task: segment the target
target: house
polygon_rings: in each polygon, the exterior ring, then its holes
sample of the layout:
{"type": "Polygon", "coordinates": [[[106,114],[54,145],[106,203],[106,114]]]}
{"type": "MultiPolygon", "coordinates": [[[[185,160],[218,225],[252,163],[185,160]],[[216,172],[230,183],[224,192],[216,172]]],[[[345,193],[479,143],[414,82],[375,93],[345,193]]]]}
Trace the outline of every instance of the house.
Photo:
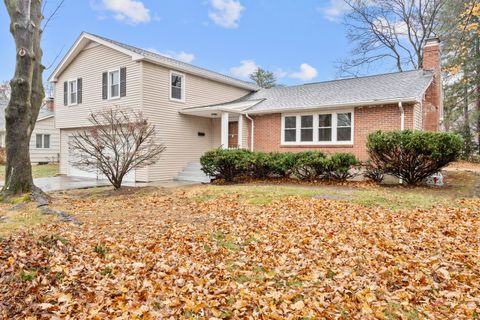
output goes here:
{"type": "Polygon", "coordinates": [[[59,102],[55,110],[56,125],[60,132],[60,172],[69,175],[96,176],[72,167],[68,146],[71,135],[89,126],[88,117],[91,112],[115,106],[141,111],[157,128],[158,140],[167,147],[158,164],[135,170],[129,179],[137,181],[169,180],[178,177],[188,179],[202,179],[198,169],[199,158],[207,150],[220,147],[237,147],[260,151],[285,151],[319,150],[326,152],[351,152],[364,161],[368,158],[365,144],[368,133],[377,130],[409,129],[438,131],[443,111],[440,72],[440,44],[438,39],[430,39],[425,47],[423,69],[412,71],[267,89],[262,89],[251,83],[243,81],[96,35],[83,32],[49,78],[55,86],[55,99],[59,102]]]}
{"type": "MultiPolygon", "coordinates": [[[[31,136],[30,145],[30,159],[32,164],[52,163],[58,162],[60,149],[59,146],[60,131],[55,128],[54,107],[54,102],[52,98],[46,99],[39,112],[36,124],[31,136]]],[[[5,109],[8,105],[9,97],[7,92],[8,90],[1,90],[4,92],[0,92],[0,148],[5,148],[5,142],[6,132],[5,129],[5,109]]]]}

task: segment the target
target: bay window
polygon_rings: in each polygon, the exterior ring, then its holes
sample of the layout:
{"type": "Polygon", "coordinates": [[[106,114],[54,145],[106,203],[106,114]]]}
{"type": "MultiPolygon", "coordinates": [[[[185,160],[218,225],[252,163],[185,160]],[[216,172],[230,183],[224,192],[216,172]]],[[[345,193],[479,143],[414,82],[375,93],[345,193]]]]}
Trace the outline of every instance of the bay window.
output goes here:
{"type": "Polygon", "coordinates": [[[281,143],[285,145],[324,145],[349,144],[353,144],[353,110],[344,111],[315,112],[298,114],[287,114],[282,116],[282,135],[281,143]]]}

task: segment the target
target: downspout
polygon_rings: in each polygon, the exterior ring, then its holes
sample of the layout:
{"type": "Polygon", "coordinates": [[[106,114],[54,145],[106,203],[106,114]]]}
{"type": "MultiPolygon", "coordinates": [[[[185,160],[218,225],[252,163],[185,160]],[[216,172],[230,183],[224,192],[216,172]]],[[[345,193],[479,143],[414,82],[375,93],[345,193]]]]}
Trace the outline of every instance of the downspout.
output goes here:
{"type": "Polygon", "coordinates": [[[402,102],[398,102],[398,106],[400,110],[401,114],[401,120],[400,118],[401,123],[400,124],[400,128],[402,131],[405,130],[405,114],[402,102]]]}
{"type": "MultiPolygon", "coordinates": [[[[401,116],[400,121],[401,121],[400,125],[400,129],[403,131],[405,128],[405,114],[402,102],[398,102],[398,106],[400,110],[401,116]]],[[[403,184],[403,179],[400,178],[399,181],[400,184],[403,184]]],[[[399,156],[402,157],[402,155],[399,156]]]]}
{"type": "Polygon", "coordinates": [[[254,122],[253,118],[252,118],[246,113],[245,115],[247,119],[249,119],[251,122],[251,132],[250,136],[251,140],[250,145],[250,151],[253,151],[254,149],[254,122]]]}

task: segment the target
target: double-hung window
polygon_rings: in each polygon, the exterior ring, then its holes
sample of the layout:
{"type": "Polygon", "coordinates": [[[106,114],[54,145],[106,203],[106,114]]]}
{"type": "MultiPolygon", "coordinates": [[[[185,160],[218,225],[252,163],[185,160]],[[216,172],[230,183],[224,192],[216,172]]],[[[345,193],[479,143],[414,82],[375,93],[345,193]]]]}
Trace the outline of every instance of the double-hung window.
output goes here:
{"type": "Polygon", "coordinates": [[[317,116],[319,120],[318,133],[319,142],[328,142],[332,141],[332,114],[321,114],[317,116]]]}
{"type": "Polygon", "coordinates": [[[337,133],[336,135],[337,141],[349,141],[351,140],[352,130],[352,113],[348,112],[349,113],[337,113],[337,133]]]}
{"type": "Polygon", "coordinates": [[[183,74],[178,73],[174,72],[170,72],[170,84],[171,88],[170,93],[170,100],[184,102],[185,100],[185,75],[183,74]]]}
{"type": "Polygon", "coordinates": [[[78,89],[77,84],[78,86],[77,79],[74,80],[68,81],[68,105],[76,105],[78,102],[77,97],[78,99],[77,93],[78,89]]]}
{"type": "Polygon", "coordinates": [[[300,133],[301,142],[312,142],[313,140],[313,115],[304,115],[300,117],[301,121],[301,135],[300,133]]]}
{"type": "Polygon", "coordinates": [[[288,116],[284,117],[284,128],[285,126],[284,133],[284,140],[287,142],[295,142],[296,140],[296,116],[288,116]]]}
{"type": "Polygon", "coordinates": [[[294,114],[287,114],[282,116],[282,138],[281,143],[287,145],[322,145],[349,144],[353,144],[353,111],[335,111],[331,112],[325,112],[294,114]]]}
{"type": "Polygon", "coordinates": [[[109,99],[119,98],[120,96],[120,70],[116,70],[112,71],[108,71],[108,89],[109,99]]]}
{"type": "Polygon", "coordinates": [[[50,134],[36,134],[36,148],[44,148],[46,149],[50,148],[50,134]]]}

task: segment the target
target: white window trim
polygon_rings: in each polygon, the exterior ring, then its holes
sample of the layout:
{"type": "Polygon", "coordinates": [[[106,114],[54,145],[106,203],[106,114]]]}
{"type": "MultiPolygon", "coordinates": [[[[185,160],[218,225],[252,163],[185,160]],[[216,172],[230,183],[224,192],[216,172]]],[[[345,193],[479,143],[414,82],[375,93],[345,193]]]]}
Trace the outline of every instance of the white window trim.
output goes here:
{"type": "Polygon", "coordinates": [[[109,70],[107,72],[107,94],[108,100],[115,100],[120,99],[121,95],[120,93],[121,89],[121,79],[120,68],[115,69],[109,70]],[[119,81],[118,86],[118,96],[112,96],[111,93],[111,79],[110,74],[114,72],[118,72],[119,81]]]}
{"type": "Polygon", "coordinates": [[[45,133],[36,133],[35,138],[35,145],[36,149],[51,149],[51,142],[52,144],[51,138],[51,134],[45,133]],[[36,142],[37,136],[41,136],[41,146],[39,147],[37,147],[37,143],[36,142]],[[49,148],[45,147],[45,136],[49,136],[49,148]]]}
{"type": "Polygon", "coordinates": [[[68,80],[67,81],[67,96],[68,94],[67,103],[68,101],[67,106],[73,106],[78,105],[78,79],[70,79],[68,80]],[[76,94],[76,102],[74,103],[71,102],[71,94],[70,83],[73,83],[71,82],[75,82],[76,94]]]}
{"type": "Polygon", "coordinates": [[[350,145],[354,145],[354,128],[355,124],[354,117],[354,109],[343,109],[339,110],[325,110],[312,112],[290,113],[285,113],[281,115],[281,140],[280,142],[281,146],[315,146],[350,145]],[[351,113],[351,137],[350,141],[337,141],[337,113],[351,113]],[[319,141],[319,136],[318,132],[319,126],[319,122],[318,115],[322,114],[332,114],[332,141],[319,141]],[[313,142],[300,142],[301,126],[301,116],[306,115],[313,115],[313,142]],[[296,116],[296,141],[293,142],[285,141],[285,117],[289,116],[296,116]]]}
{"type": "Polygon", "coordinates": [[[169,78],[169,97],[170,101],[180,102],[185,103],[186,83],[186,75],[182,73],[174,71],[170,71],[169,78]],[[177,99],[172,97],[172,75],[181,76],[182,78],[181,97],[181,99],[177,99]]]}

